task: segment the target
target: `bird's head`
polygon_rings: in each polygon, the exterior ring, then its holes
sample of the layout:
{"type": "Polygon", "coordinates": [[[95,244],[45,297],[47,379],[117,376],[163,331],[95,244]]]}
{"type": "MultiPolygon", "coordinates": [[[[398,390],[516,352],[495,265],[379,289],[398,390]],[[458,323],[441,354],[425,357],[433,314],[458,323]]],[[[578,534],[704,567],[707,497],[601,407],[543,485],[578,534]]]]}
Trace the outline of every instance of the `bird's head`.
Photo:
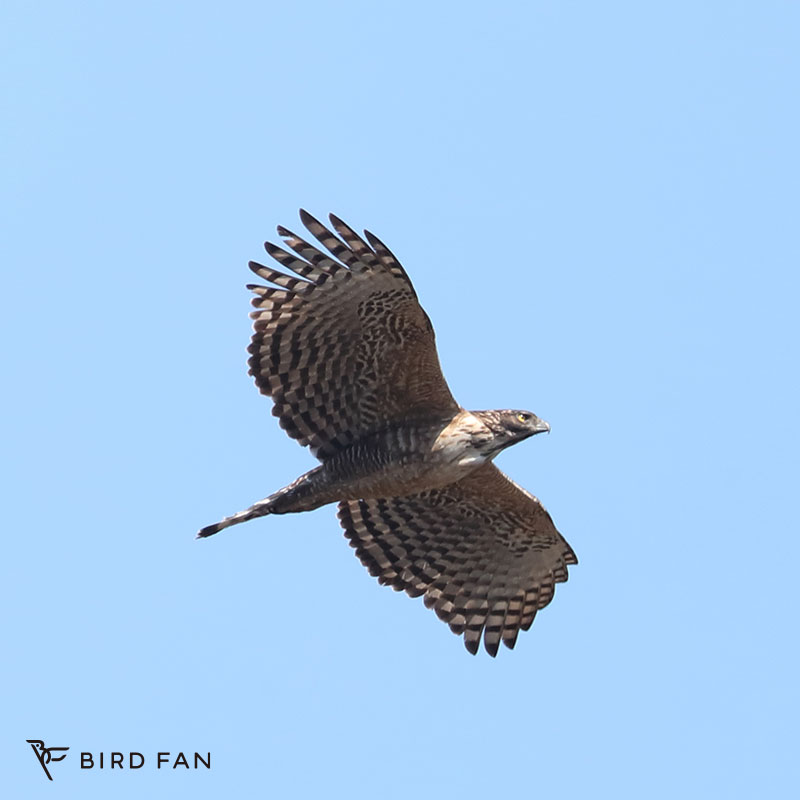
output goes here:
{"type": "Polygon", "coordinates": [[[476,411],[471,413],[476,417],[488,428],[492,435],[489,447],[494,455],[509,446],[515,444],[536,434],[550,431],[550,425],[528,410],[504,410],[476,411]]]}

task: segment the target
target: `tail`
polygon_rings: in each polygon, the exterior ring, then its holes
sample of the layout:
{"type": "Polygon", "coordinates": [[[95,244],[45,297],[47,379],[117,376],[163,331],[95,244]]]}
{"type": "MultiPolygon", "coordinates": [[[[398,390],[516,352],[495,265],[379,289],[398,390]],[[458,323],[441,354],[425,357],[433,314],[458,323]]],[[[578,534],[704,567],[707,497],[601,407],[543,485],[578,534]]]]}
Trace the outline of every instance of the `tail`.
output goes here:
{"type": "Polygon", "coordinates": [[[272,513],[271,504],[272,506],[273,495],[263,500],[258,502],[249,508],[227,517],[216,523],[202,528],[196,535],[196,539],[206,538],[215,534],[225,528],[259,517],[272,513]]]}
{"type": "Polygon", "coordinates": [[[338,493],[331,494],[317,487],[322,467],[316,467],[288,485],[246,509],[202,529],[196,538],[203,539],[233,525],[270,514],[290,514],[296,511],[308,511],[339,499],[338,493]]]}
{"type": "Polygon", "coordinates": [[[206,538],[215,534],[223,529],[252,519],[270,514],[282,514],[314,509],[337,498],[318,491],[316,480],[322,468],[318,467],[301,476],[292,483],[246,509],[200,530],[195,538],[206,538]]]}

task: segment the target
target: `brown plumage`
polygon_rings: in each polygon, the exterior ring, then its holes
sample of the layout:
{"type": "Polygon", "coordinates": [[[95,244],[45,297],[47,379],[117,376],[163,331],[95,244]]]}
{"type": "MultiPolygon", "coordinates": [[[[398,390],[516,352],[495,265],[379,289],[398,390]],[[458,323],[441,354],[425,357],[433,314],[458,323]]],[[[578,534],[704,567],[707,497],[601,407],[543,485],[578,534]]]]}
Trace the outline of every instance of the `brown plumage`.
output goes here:
{"type": "Polygon", "coordinates": [[[464,638],[468,651],[476,653],[482,636],[486,650],[495,656],[500,641],[513,648],[519,631],[529,628],[537,610],[551,601],[556,583],[567,580],[567,565],[578,561],[539,501],[500,472],[490,461],[504,448],[550,427],[531,413],[517,410],[466,412],[452,397],[440,369],[432,327],[402,266],[381,241],[366,231],[366,241],[335,216],[329,217],[338,236],[302,210],[300,219],[328,253],[281,227],[277,229],[290,250],[266,243],[267,253],[299,278],[251,261],[250,269],[274,286],[252,285],[254,330],[248,366],[260,390],[274,400],[273,412],[289,435],[308,446],[322,464],[253,506],[200,531],[201,539],[227,527],[259,516],[307,510],[338,501],[339,519],[360,560],[381,583],[419,597],[464,638]]]}

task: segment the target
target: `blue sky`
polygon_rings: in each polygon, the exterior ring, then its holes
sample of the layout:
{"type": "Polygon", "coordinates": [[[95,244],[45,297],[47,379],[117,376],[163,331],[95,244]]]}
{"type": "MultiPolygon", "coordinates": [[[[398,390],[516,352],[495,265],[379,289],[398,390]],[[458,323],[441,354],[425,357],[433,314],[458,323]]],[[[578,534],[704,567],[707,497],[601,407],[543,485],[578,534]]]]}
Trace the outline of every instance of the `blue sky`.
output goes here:
{"type": "Polygon", "coordinates": [[[6,3],[1,26],[6,120],[2,153],[3,486],[6,540],[0,587],[4,607],[0,771],[9,797],[331,797],[615,797],[786,797],[797,784],[798,345],[798,6],[788,2],[630,3],[345,3],[6,3]],[[333,508],[257,521],[199,543],[195,530],[264,496],[313,466],[313,458],[284,435],[246,373],[248,261],[279,224],[296,227],[299,206],[375,231],[403,261],[436,328],[441,361],[456,398],[468,408],[527,407],[551,422],[552,432],[504,453],[497,464],[542,499],[581,560],[513,652],[473,657],[420,602],[381,588],[358,563],[337,525],[333,508]],[[149,760],[142,770],[79,770],[78,752],[138,751],[149,760]],[[157,751],[212,752],[212,771],[155,770],[157,751]],[[72,749],[48,783],[25,743],[29,737],[72,749]]]}

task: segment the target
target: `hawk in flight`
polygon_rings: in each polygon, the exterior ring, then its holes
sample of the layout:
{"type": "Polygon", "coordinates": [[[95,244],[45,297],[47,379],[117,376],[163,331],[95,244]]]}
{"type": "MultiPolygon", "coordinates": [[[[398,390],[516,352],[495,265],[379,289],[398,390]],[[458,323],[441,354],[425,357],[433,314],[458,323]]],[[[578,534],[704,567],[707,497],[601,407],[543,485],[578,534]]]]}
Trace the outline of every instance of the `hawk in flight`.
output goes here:
{"type": "Polygon", "coordinates": [[[278,226],[288,250],[266,242],[267,253],[294,276],[251,261],[250,269],[271,285],[252,284],[254,332],[249,349],[249,370],[261,392],[272,398],[280,425],[319,459],[321,465],[247,509],[200,530],[198,538],[209,537],[224,528],[264,515],[301,512],[337,501],[339,520],[357,556],[379,582],[423,599],[475,654],[483,637],[485,649],[494,657],[501,642],[513,649],[520,630],[528,630],[538,610],[550,603],[556,583],[568,580],[567,566],[578,561],[538,499],[505,476],[491,461],[505,448],[550,428],[532,412],[515,410],[467,411],[455,401],[442,374],[437,355],[433,328],[403,267],[383,243],[367,231],[364,239],[337,217],[329,216],[336,234],[301,209],[301,222],[326,250],[278,226]]]}

